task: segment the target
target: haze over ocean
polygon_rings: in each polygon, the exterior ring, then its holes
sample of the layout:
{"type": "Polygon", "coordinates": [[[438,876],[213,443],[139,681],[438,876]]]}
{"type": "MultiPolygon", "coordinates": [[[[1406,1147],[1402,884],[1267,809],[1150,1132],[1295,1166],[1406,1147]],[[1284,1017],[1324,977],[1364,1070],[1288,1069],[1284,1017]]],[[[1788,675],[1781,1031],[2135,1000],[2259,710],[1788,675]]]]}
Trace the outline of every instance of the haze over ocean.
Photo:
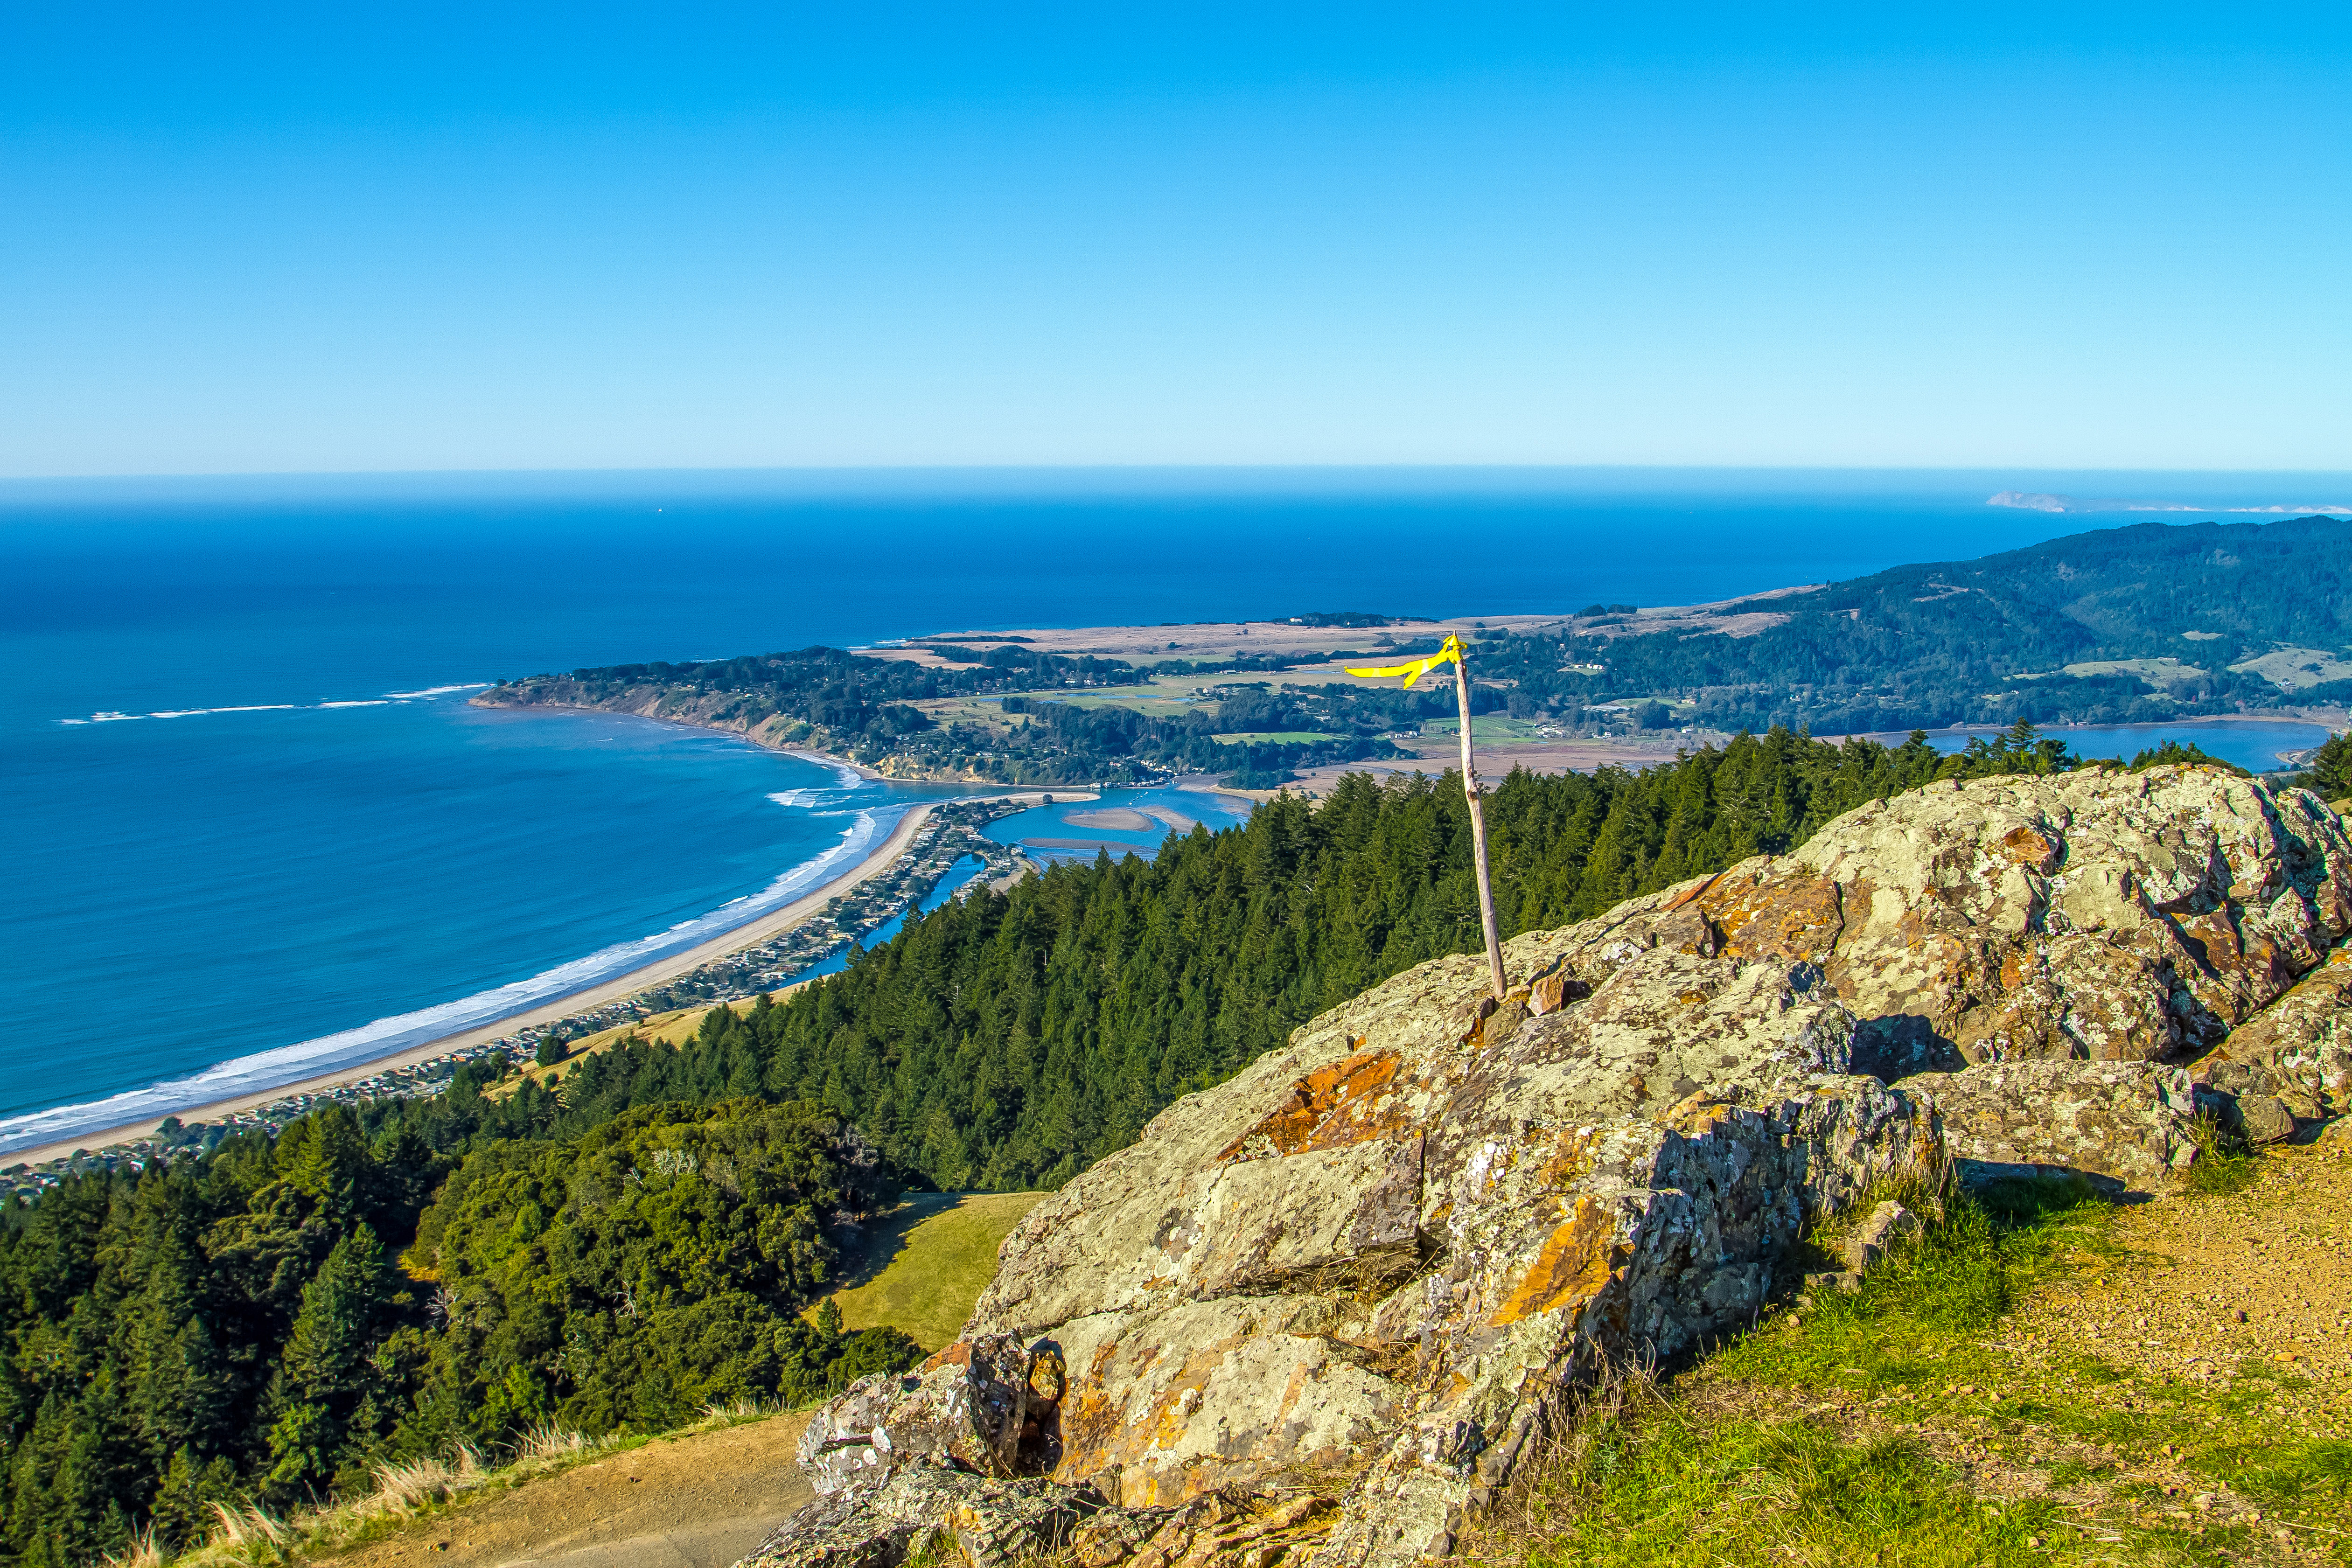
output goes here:
{"type": "Polygon", "coordinates": [[[1673,471],[1263,471],[690,474],[15,483],[0,486],[0,809],[7,817],[0,965],[17,1020],[0,1047],[0,1149],[26,1145],[8,1119],[112,1096],[514,985],[759,895],[932,788],[840,789],[829,770],[714,735],[607,716],[486,713],[464,703],[471,683],[594,664],[709,657],[965,628],[1278,617],[1322,609],[1431,614],[1569,612],[1592,601],[1679,604],[1864,573],[1905,560],[1963,559],[2146,516],[2063,516],[1986,507],[1994,489],[2153,497],[2218,506],[2340,499],[2312,476],[1673,471]]]}

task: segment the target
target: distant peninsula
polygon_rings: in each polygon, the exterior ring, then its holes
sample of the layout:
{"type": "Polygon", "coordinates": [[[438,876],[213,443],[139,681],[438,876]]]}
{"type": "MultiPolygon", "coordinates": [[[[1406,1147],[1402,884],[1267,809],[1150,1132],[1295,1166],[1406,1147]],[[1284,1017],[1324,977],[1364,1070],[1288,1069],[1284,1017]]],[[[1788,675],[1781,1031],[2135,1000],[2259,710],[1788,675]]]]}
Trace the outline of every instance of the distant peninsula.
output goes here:
{"type": "Polygon", "coordinates": [[[2240,515],[2251,514],[2293,516],[2321,514],[2352,514],[2352,506],[2318,504],[2221,507],[2210,507],[2174,501],[2107,498],[2084,498],[2061,495],[2005,490],[1988,498],[1988,506],[2055,513],[2158,512],[2240,515]]]}
{"type": "MultiPolygon", "coordinates": [[[[1456,722],[1451,692],[1350,676],[1348,665],[1433,651],[1448,633],[1472,644],[1473,704],[1482,741],[1526,749],[1783,728],[1832,736],[1967,726],[2140,723],[2288,710],[2342,710],[2352,694],[2352,520],[2315,514],[2273,523],[2141,524],[2084,533],[1974,560],[1903,566],[1844,582],[1780,589],[1716,604],[1664,608],[1595,603],[1570,612],[1424,621],[1355,612],[1188,625],[954,632],[856,650],[816,647],[711,662],[605,666],[499,683],[473,700],[485,706],[596,708],[733,730],[768,746],[819,750],[887,776],[1047,786],[1139,784],[1211,773],[1243,789],[1273,789],[1303,773],[1362,763],[1443,763],[1456,722]]],[[[1605,751],[1568,765],[1608,765],[1605,751]]]]}

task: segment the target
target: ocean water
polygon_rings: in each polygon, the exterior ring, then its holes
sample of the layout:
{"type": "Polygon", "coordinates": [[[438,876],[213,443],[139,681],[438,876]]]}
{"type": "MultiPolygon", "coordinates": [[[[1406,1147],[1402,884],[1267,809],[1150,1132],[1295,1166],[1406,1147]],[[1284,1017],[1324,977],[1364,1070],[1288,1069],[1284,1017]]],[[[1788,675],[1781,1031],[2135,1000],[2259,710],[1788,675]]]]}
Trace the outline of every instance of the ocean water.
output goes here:
{"type": "MultiPolygon", "coordinates": [[[[610,716],[490,713],[466,705],[479,682],[589,664],[866,642],[949,629],[1286,616],[1313,610],[1542,612],[1601,601],[1685,603],[1868,572],[1902,560],[1960,559],[2137,518],[1989,509],[1994,489],[2176,496],[2219,506],[2296,498],[2309,477],[1625,472],[494,476],[0,485],[0,964],[16,1023],[0,1040],[0,1152],[377,1054],[695,939],[784,899],[932,788],[847,787],[834,770],[712,735],[610,716]]],[[[1155,845],[1160,834],[1058,829],[1032,834],[1155,845]]]]}

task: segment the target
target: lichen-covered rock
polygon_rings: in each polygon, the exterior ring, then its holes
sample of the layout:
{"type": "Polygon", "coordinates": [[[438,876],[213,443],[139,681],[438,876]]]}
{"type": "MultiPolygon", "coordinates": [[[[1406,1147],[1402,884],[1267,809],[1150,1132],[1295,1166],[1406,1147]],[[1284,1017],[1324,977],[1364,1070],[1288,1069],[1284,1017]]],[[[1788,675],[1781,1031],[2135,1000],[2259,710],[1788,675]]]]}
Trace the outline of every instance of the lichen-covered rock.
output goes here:
{"type": "MultiPolygon", "coordinates": [[[[1759,859],[1505,947],[1515,992],[1498,1004],[1479,960],[1451,956],[1420,966],[1315,1019],[1227,1084],[1186,1098],[1022,1220],[956,1349],[915,1377],[864,1383],[821,1414],[806,1456],[845,1500],[882,1497],[899,1468],[938,1458],[1101,1494],[1069,1546],[1087,1568],[1231,1560],[1252,1568],[1310,1549],[1333,1564],[1391,1564],[1448,1549],[1465,1510],[1482,1507],[1572,1388],[1611,1361],[1676,1355],[1752,1322],[1805,1226],[1888,1183],[1934,1175],[1955,1155],[1972,1171],[2062,1167],[2153,1187],[2189,1162],[2196,1089],[2168,1060],[2212,1042],[2287,991],[2352,926],[2352,841],[2315,800],[2210,769],[2176,768],[1944,785],[1847,814],[1793,856],[1759,859]],[[1279,1499],[1328,1498],[1247,1549],[1226,1539],[1279,1499]],[[980,1364],[1004,1397],[972,1395],[980,1364]]],[[[857,1529],[847,1500],[825,1538],[835,1550],[857,1529]]]]}
{"type": "Polygon", "coordinates": [[[924,1549],[949,1542],[971,1568],[1001,1568],[1049,1557],[1067,1548],[1087,1522],[1105,1513],[1105,1500],[1092,1489],[1060,1485],[1039,1478],[1013,1479],[986,1477],[921,1459],[886,1463],[835,1488],[793,1516],[743,1561],[743,1568],[893,1568],[924,1549]]]}
{"type": "Polygon", "coordinates": [[[2193,1066],[2197,1079],[2231,1096],[2263,1095],[2278,1100],[2294,1115],[2310,1121],[2340,1114],[2352,1108],[2352,944],[2339,945],[2321,965],[2193,1066]]]}
{"type": "MultiPolygon", "coordinates": [[[[1235,1081],[1171,1106],[1133,1147],[1111,1156],[1032,1212],[1009,1239],[967,1331],[1051,1343],[1067,1358],[1071,1389],[1059,1412],[1060,1479],[1092,1479],[1129,1509],[1176,1505],[1208,1490],[1306,1475],[1349,1494],[1328,1550],[1356,1558],[1410,1555],[1435,1543],[1473,1490],[1500,1481],[1558,1392],[1612,1357],[1670,1356],[1752,1319],[1808,1217],[1939,1160],[1932,1126],[1915,1100],[1846,1071],[1854,1022],[1810,970],[1708,956],[1695,946],[1628,954],[1589,993],[1537,1012],[1522,996],[1494,1009],[1476,960],[1449,957],[1422,967],[1326,1015],[1235,1081]]],[[[1556,957],[1532,938],[1512,944],[1507,960],[1522,974],[1556,957]]]]}
{"type": "Polygon", "coordinates": [[[2246,1094],[2236,1100],[2237,1128],[2247,1143],[2257,1145],[2284,1141],[2294,1136],[2297,1129],[2297,1121],[2292,1110],[2280,1099],[2267,1094],[2246,1094]]]}
{"type": "Polygon", "coordinates": [[[1330,1500],[1312,1494],[1284,1497],[1234,1489],[1211,1491],[1169,1510],[1109,1511],[1077,1530],[1068,1554],[1082,1568],[1108,1568],[1123,1563],[1133,1568],[1278,1568],[1286,1563],[1306,1563],[1329,1532],[1336,1511],[1330,1500]]]}
{"type": "Polygon", "coordinates": [[[2210,768],[2160,767],[2137,775],[2095,768],[2053,777],[1948,781],[1846,813],[1790,856],[1754,858],[1700,883],[1628,903],[1600,922],[1553,934],[1564,967],[1592,984],[1625,955],[1662,945],[1789,965],[1810,961],[1862,1023],[1856,1062],[1884,1075],[2013,1059],[2159,1060],[2213,1043],[2281,995],[2352,928],[2352,843],[2341,821],[2304,790],[2281,790],[2210,768]]]}
{"type": "Polygon", "coordinates": [[[2197,1157],[2191,1125],[2197,1113],[2196,1091],[2186,1070],[2140,1062],[2027,1061],[1984,1063],[1957,1073],[1920,1075],[1895,1085],[1931,1102],[1939,1117],[1945,1141],[1964,1184],[2064,1173],[2083,1176],[2113,1189],[2158,1191],[2197,1157]]]}

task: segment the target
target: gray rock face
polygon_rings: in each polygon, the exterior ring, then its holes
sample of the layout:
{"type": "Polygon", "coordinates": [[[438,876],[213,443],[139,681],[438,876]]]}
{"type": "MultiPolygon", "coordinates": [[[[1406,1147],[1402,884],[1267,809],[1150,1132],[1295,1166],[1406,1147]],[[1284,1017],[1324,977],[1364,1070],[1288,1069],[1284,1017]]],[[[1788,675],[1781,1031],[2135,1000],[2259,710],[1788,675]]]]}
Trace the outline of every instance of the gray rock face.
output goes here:
{"type": "Polygon", "coordinates": [[[2115,1190],[2158,1191],[2196,1158],[2196,1145],[2189,1128],[2197,1111],[2195,1090],[2186,1071],[2142,1062],[2017,1061],[1984,1064],[1953,1074],[1927,1074],[1901,1081],[1897,1086],[1932,1103],[1963,1184],[2064,1172],[2079,1174],[2115,1190]]]}
{"type": "Polygon", "coordinates": [[[828,1540],[855,1536],[858,1497],[883,1499],[908,1467],[1040,1476],[1102,1505],[1071,1528],[1085,1566],[1265,1563],[1234,1534],[1264,1522],[1267,1497],[1334,1499],[1279,1525],[1281,1553],[1314,1551],[1319,1562],[1389,1565],[1449,1549],[1464,1509],[1478,1509],[1560,1406],[1564,1391],[1630,1356],[1672,1357],[1749,1322],[1813,1218],[1840,1212],[1879,1186],[1935,1176],[1953,1156],[1973,1171],[2065,1167],[2124,1186],[2156,1186],[2193,1159],[2194,1085],[2165,1061],[2220,1038],[2286,992],[2352,925],[2352,841],[2310,798],[2211,771],[2162,768],[1933,788],[1834,821],[1800,854],[1755,861],[1505,946],[1521,986],[1499,1007],[1466,956],[1421,965],[1300,1028],[1285,1049],[1157,1116],[1133,1145],[1030,1211],[1003,1249],[960,1344],[913,1378],[868,1380],[812,1425],[805,1459],[833,1499],[828,1540]]]}
{"type": "Polygon", "coordinates": [[[2352,945],[2339,945],[2322,965],[2305,976],[2268,1009],[2233,1032],[2220,1047],[2194,1065],[2198,1080],[2239,1099],[2242,1111],[2246,1096],[2274,1098],[2294,1116],[2313,1120],[2341,1114],[2352,1107],[2352,945]]]}
{"type": "Polygon", "coordinates": [[[1858,1276],[1869,1270],[1905,1238],[1917,1235],[1922,1228],[1918,1218],[1897,1200],[1882,1201],[1847,1239],[1844,1249],[1848,1270],[1858,1276]]]}
{"type": "Polygon", "coordinates": [[[932,1360],[919,1375],[866,1378],[822,1409],[803,1433],[796,1457],[820,1495],[856,1486],[901,1458],[919,1456],[981,1476],[1009,1477],[1039,1468],[1034,1452],[1025,1465],[1021,1451],[1034,1398],[1043,1411],[1061,1391],[1032,1391],[1033,1355],[1019,1341],[1006,1336],[982,1335],[961,1341],[932,1360]]]}
{"type": "Polygon", "coordinates": [[[1085,1524],[1105,1511],[1104,1498],[1091,1489],[1063,1486],[1040,1479],[990,1478],[920,1458],[883,1466],[822,1496],[777,1529],[745,1563],[747,1568],[770,1564],[797,1568],[895,1568],[909,1557],[950,1542],[966,1563],[991,1568],[1047,1558],[1068,1548],[1085,1524]]]}

